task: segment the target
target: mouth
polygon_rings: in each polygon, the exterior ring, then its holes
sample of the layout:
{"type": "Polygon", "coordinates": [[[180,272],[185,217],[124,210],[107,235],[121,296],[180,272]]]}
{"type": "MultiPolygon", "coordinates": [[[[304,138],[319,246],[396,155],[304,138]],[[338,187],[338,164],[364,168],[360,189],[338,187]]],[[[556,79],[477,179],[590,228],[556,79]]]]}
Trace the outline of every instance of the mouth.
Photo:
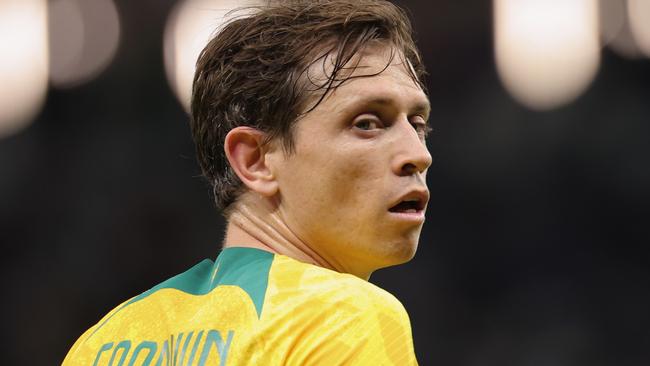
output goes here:
{"type": "Polygon", "coordinates": [[[425,208],[429,198],[429,193],[425,190],[418,190],[416,191],[412,191],[405,195],[401,197],[399,201],[389,208],[388,211],[392,213],[408,215],[408,216],[423,217],[425,208]]]}

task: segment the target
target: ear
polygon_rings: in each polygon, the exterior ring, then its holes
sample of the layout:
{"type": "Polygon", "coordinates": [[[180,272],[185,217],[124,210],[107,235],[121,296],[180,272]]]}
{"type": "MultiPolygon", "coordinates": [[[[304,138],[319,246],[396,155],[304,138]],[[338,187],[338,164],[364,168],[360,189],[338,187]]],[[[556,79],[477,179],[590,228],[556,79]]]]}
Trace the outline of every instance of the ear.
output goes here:
{"type": "Polygon", "coordinates": [[[229,131],[225,138],[224,147],[225,153],[230,165],[243,183],[251,190],[269,198],[278,192],[278,184],[265,158],[268,147],[263,145],[263,140],[265,136],[263,132],[251,127],[240,126],[229,131]]]}

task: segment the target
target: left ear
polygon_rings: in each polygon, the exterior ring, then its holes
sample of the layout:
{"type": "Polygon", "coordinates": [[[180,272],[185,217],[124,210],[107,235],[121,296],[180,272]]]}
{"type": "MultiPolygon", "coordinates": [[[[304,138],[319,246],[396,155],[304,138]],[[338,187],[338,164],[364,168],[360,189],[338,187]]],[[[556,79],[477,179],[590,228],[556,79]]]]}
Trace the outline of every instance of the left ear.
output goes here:
{"type": "Polygon", "coordinates": [[[228,132],[225,139],[224,148],[226,156],[231,166],[239,178],[249,189],[267,197],[275,195],[278,191],[278,183],[268,163],[265,158],[269,146],[263,144],[265,136],[263,132],[251,127],[240,126],[235,128],[228,132]]]}

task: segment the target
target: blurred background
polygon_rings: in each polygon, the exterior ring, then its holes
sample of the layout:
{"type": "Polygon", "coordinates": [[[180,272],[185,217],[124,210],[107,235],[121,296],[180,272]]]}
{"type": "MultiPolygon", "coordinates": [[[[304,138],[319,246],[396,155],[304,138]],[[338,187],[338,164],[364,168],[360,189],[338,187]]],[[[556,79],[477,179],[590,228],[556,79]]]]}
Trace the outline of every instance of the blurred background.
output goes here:
{"type": "MultiPolygon", "coordinates": [[[[427,80],[433,111],[430,121],[434,131],[428,142],[435,161],[428,174],[431,199],[417,257],[408,264],[376,272],[370,280],[398,296],[411,316],[416,353],[421,365],[601,365],[630,366],[650,363],[650,142],[650,0],[502,0],[469,2],[405,0],[396,2],[409,9],[430,75],[427,80]]],[[[0,242],[2,246],[3,324],[7,337],[2,343],[2,365],[58,365],[79,335],[120,302],[218,253],[225,223],[214,208],[195,161],[186,111],[194,59],[227,10],[253,1],[183,0],[0,0],[0,242]]]]}

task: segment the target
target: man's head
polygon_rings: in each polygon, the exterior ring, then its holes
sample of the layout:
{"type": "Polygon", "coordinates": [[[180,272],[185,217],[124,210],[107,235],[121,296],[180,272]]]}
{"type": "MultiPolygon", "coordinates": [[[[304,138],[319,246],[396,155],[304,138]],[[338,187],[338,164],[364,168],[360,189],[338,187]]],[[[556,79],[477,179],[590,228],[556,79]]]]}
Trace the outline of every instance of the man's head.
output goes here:
{"type": "MultiPolygon", "coordinates": [[[[262,8],[251,16],[230,22],[206,47],[198,60],[192,100],[192,130],[202,171],[213,186],[216,204],[228,213],[242,195],[252,192],[273,202],[274,209],[298,238],[318,247],[329,260],[338,261],[336,251],[346,251],[346,261],[373,259],[372,267],[378,268],[407,260],[413,255],[424,219],[423,213],[428,197],[424,176],[431,161],[424,139],[427,127],[428,101],[420,80],[424,72],[407,17],[395,6],[385,1],[349,0],[345,1],[285,1],[262,8]]],[[[352,267],[351,263],[339,263],[342,268],[352,267]]]]}
{"type": "Polygon", "coordinates": [[[321,1],[306,0],[302,1],[283,1],[261,8],[251,16],[232,21],[206,46],[199,58],[193,87],[192,108],[192,133],[197,146],[198,159],[205,176],[213,187],[215,202],[219,208],[227,209],[245,189],[229,165],[224,152],[223,145],[226,134],[233,128],[240,126],[251,126],[267,133],[268,141],[278,138],[290,152],[293,144],[292,127],[303,114],[316,106],[321,96],[335,88],[346,79],[346,69],[355,66],[350,64],[352,57],[373,41],[378,40],[386,44],[393,44],[398,52],[394,56],[402,61],[407,60],[413,65],[412,78],[419,81],[424,72],[417,49],[411,37],[411,30],[409,20],[400,9],[385,1],[364,0],[321,1]],[[327,55],[335,55],[326,61],[335,63],[325,80],[308,80],[307,69],[324,66],[327,55]]]}

